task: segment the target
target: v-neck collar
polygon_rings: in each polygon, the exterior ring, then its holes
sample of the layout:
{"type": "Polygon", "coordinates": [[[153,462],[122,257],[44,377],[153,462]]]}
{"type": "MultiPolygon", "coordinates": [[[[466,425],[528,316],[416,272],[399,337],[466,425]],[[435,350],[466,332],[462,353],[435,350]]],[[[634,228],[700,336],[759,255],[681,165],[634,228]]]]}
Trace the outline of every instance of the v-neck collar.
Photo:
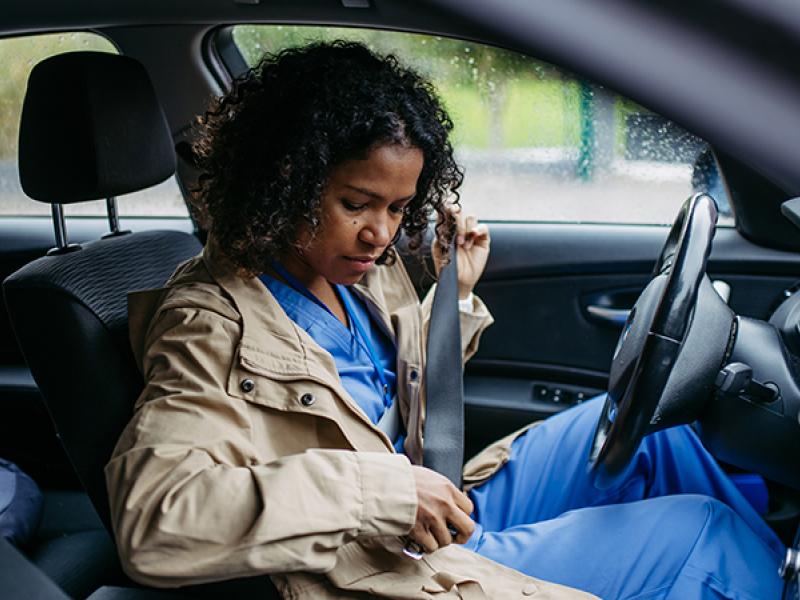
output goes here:
{"type": "MultiPolygon", "coordinates": [[[[344,324],[329,310],[312,301],[292,286],[268,274],[263,274],[259,278],[269,290],[295,324],[297,324],[313,338],[317,337],[311,332],[316,328],[323,328],[328,336],[336,341],[340,348],[351,354],[353,350],[353,344],[357,342],[351,317],[348,314],[348,326],[344,324]],[[312,319],[307,317],[308,313],[313,315],[312,319]]],[[[340,287],[336,286],[337,293],[346,293],[340,287]]]]}

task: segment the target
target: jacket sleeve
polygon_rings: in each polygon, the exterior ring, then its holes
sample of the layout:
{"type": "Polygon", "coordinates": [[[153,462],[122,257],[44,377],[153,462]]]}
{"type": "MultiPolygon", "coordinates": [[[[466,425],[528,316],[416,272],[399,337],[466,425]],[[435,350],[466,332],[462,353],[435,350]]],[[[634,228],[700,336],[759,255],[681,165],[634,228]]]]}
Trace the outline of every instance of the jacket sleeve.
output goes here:
{"type": "Polygon", "coordinates": [[[105,470],[113,523],[123,567],[131,577],[144,584],[167,587],[262,574],[301,571],[325,572],[335,567],[337,548],[356,538],[406,534],[413,525],[416,513],[416,491],[410,464],[404,455],[333,450],[311,450],[264,464],[255,464],[250,415],[246,402],[227,395],[226,385],[240,331],[238,322],[209,310],[178,308],[161,311],[149,329],[143,361],[146,386],[137,404],[137,411],[121,437],[105,470]]]}
{"type": "MultiPolygon", "coordinates": [[[[494,321],[488,309],[483,302],[477,295],[473,293],[473,303],[471,312],[459,311],[462,346],[463,362],[466,363],[477,351],[480,337],[484,330],[490,326],[494,321]]],[[[436,285],[435,283],[427,293],[422,302],[423,332],[425,340],[427,337],[436,285]]]]}

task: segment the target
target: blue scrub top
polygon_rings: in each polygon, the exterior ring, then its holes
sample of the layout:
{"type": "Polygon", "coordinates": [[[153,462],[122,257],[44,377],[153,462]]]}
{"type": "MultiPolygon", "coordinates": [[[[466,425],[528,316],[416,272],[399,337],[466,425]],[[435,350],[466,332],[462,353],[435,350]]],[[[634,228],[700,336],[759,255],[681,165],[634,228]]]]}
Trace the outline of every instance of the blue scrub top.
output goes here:
{"type": "MultiPolygon", "coordinates": [[[[364,342],[360,340],[353,323],[349,323],[347,327],[329,312],[287,284],[267,274],[261,274],[260,279],[273,295],[289,317],[331,355],[334,360],[342,385],[372,422],[377,423],[389,405],[382,391],[382,385],[366,350],[364,342]]],[[[390,340],[372,320],[364,303],[345,286],[337,285],[336,289],[340,295],[346,296],[374,348],[385,379],[389,387],[389,397],[396,398],[396,349],[390,340]]],[[[401,433],[393,442],[396,450],[402,453],[405,435],[401,433]]]]}

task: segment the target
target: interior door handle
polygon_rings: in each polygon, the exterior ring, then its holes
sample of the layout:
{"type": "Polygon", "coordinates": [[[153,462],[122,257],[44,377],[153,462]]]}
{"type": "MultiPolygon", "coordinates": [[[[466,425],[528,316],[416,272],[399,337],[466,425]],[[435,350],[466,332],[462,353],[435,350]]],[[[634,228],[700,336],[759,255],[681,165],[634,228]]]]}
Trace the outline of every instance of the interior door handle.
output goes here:
{"type": "Polygon", "coordinates": [[[593,317],[616,326],[621,326],[625,324],[628,318],[631,309],[627,308],[614,308],[596,305],[590,305],[586,307],[587,312],[593,317]]]}
{"type": "MultiPolygon", "coordinates": [[[[617,326],[623,326],[627,320],[631,310],[630,308],[620,308],[598,305],[588,305],[586,309],[589,315],[601,321],[617,326]]],[[[724,302],[728,302],[731,290],[730,285],[721,280],[714,280],[712,285],[724,302]]]]}

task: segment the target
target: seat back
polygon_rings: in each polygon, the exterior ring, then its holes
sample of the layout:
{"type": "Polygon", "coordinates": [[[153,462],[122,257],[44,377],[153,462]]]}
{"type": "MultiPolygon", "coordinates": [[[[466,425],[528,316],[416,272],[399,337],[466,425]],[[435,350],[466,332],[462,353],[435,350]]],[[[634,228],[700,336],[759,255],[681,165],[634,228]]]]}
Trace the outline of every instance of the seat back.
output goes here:
{"type": "MultiPolygon", "coordinates": [[[[162,286],[179,262],[197,254],[202,246],[194,235],[174,231],[153,231],[115,236],[89,243],[78,249],[66,247],[32,262],[4,280],[3,290],[16,337],[68,455],[105,525],[111,529],[103,471],[118,437],[131,416],[134,403],[143,386],[128,340],[127,292],[162,286]]],[[[130,57],[84,52],[57,56],[38,64],[31,74],[23,110],[20,135],[20,176],[24,191],[34,199],[53,204],[106,198],[143,189],[168,178],[176,169],[171,135],[144,68],[130,57]]]]}
{"type": "Polygon", "coordinates": [[[122,430],[131,417],[134,403],[143,385],[129,345],[126,296],[128,291],[162,286],[179,262],[198,253],[200,245],[195,237],[181,232],[151,231],[96,241],[79,251],[61,255],[43,257],[25,266],[7,278],[3,285],[7,305],[18,341],[68,455],[104,523],[110,524],[103,469],[122,430]]]}

